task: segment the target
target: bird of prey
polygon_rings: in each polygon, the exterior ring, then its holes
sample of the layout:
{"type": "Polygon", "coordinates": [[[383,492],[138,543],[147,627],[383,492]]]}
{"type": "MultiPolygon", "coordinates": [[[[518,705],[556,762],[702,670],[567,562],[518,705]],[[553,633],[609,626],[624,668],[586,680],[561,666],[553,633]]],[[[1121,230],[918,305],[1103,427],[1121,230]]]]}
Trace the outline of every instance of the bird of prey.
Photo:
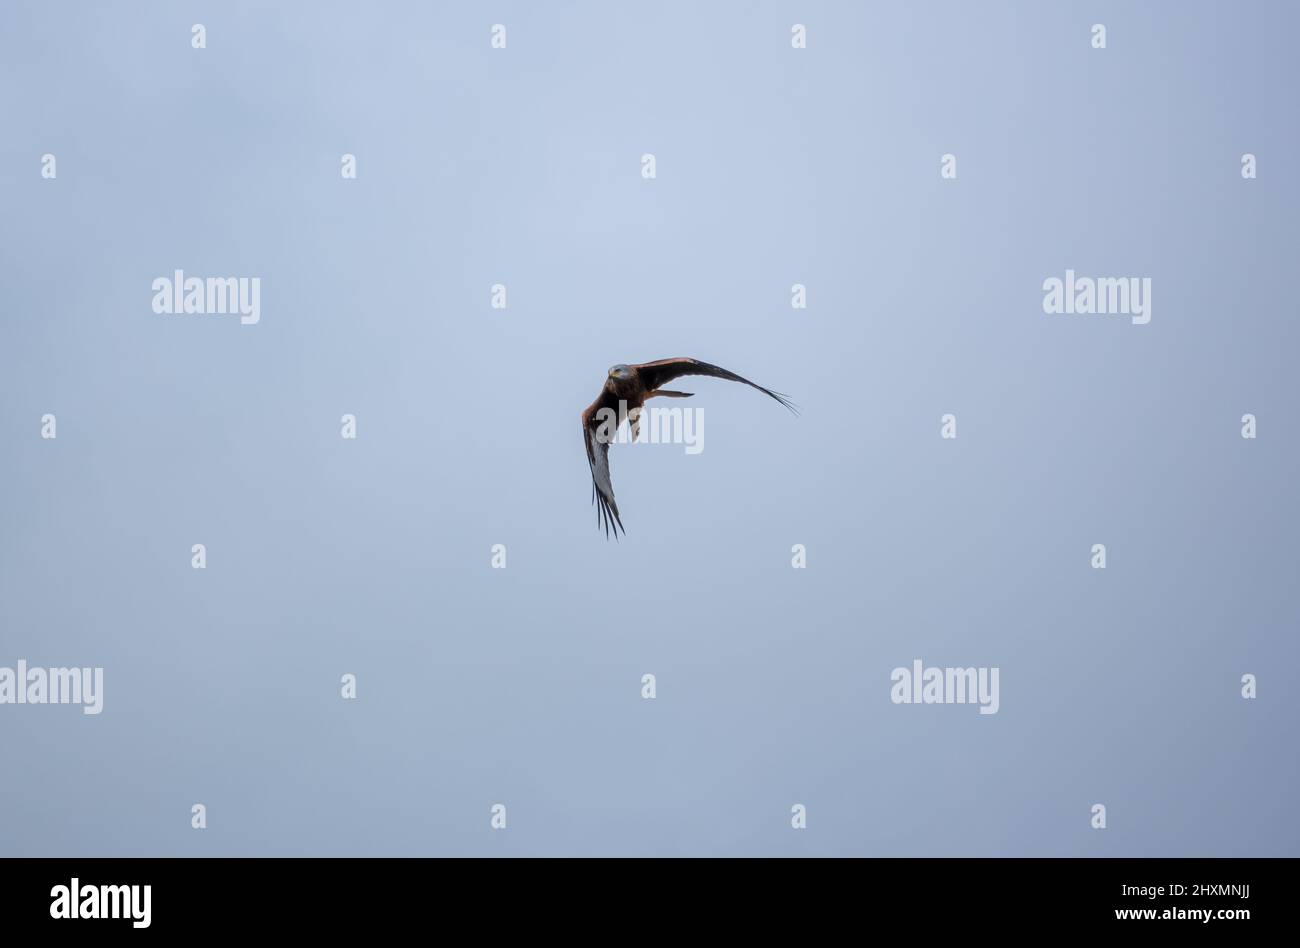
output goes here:
{"type": "Polygon", "coordinates": [[[794,413],[798,413],[797,407],[783,395],[758,385],[728,370],[691,358],[680,357],[632,365],[620,364],[612,367],[598,397],[582,414],[583,433],[593,484],[593,503],[597,505],[598,526],[603,525],[608,539],[612,527],[615,539],[623,528],[613,491],[608,462],[609,446],[623,420],[631,421],[633,440],[637,437],[641,408],[647,400],[654,397],[687,398],[694,393],[667,390],[659,387],[677,378],[691,375],[715,377],[745,384],[769,396],[794,413]]]}

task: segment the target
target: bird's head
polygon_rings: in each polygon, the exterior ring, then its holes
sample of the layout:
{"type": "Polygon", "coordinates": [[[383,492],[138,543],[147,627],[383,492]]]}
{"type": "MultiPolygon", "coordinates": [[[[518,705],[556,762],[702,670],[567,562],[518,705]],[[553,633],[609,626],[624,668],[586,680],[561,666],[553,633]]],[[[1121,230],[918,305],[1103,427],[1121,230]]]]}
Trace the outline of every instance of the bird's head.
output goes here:
{"type": "Polygon", "coordinates": [[[619,364],[610,368],[608,374],[610,379],[619,381],[631,378],[632,374],[631,368],[625,364],[619,364]]]}

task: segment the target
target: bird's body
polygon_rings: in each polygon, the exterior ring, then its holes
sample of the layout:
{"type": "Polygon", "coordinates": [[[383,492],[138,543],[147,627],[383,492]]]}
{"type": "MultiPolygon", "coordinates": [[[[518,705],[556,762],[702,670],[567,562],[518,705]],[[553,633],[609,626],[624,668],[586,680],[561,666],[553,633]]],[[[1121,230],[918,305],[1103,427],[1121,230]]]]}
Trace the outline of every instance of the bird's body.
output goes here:
{"type": "Polygon", "coordinates": [[[620,425],[626,420],[630,421],[635,440],[641,410],[648,399],[656,397],[687,398],[693,394],[660,388],[663,384],[686,375],[709,376],[742,383],[763,392],[797,414],[795,406],[779,393],[771,391],[725,369],[690,358],[674,358],[633,365],[620,364],[612,367],[598,397],[582,414],[583,433],[593,482],[593,499],[598,509],[598,523],[603,524],[608,535],[612,529],[615,536],[623,528],[614,495],[608,467],[608,449],[620,425]]]}

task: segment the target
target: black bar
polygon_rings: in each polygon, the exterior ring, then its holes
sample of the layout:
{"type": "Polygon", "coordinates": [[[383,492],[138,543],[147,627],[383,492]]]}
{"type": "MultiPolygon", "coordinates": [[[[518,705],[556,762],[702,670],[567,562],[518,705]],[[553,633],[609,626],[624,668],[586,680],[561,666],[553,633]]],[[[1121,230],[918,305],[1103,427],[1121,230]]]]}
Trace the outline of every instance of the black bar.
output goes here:
{"type": "Polygon", "coordinates": [[[265,932],[397,934],[412,925],[440,919],[500,928],[518,925],[537,934],[560,926],[603,919],[629,934],[700,922],[761,932],[782,924],[848,924],[881,932],[900,924],[926,936],[945,931],[996,933],[1098,930],[1179,937],[1200,931],[1230,936],[1258,923],[1283,924],[1290,909],[1282,905],[1297,867],[1293,859],[801,859],[55,859],[0,859],[0,904],[7,933],[36,930],[51,936],[75,928],[82,935],[132,930],[174,936],[265,932]],[[79,915],[117,912],[118,918],[70,917],[75,878],[79,915]],[[147,927],[144,895],[148,885],[147,927]]]}

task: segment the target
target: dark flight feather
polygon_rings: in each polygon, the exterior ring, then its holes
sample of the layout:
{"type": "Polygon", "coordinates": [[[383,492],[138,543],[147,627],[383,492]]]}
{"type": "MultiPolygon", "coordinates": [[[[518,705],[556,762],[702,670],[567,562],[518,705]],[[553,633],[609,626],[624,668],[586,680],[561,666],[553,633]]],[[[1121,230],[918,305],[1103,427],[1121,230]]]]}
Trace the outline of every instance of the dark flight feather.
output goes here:
{"type": "Polygon", "coordinates": [[[745,384],[773,398],[793,413],[798,415],[798,407],[783,394],[770,390],[726,369],[688,357],[667,359],[631,366],[641,378],[647,391],[652,391],[677,378],[693,375],[715,377],[745,384]]]}

